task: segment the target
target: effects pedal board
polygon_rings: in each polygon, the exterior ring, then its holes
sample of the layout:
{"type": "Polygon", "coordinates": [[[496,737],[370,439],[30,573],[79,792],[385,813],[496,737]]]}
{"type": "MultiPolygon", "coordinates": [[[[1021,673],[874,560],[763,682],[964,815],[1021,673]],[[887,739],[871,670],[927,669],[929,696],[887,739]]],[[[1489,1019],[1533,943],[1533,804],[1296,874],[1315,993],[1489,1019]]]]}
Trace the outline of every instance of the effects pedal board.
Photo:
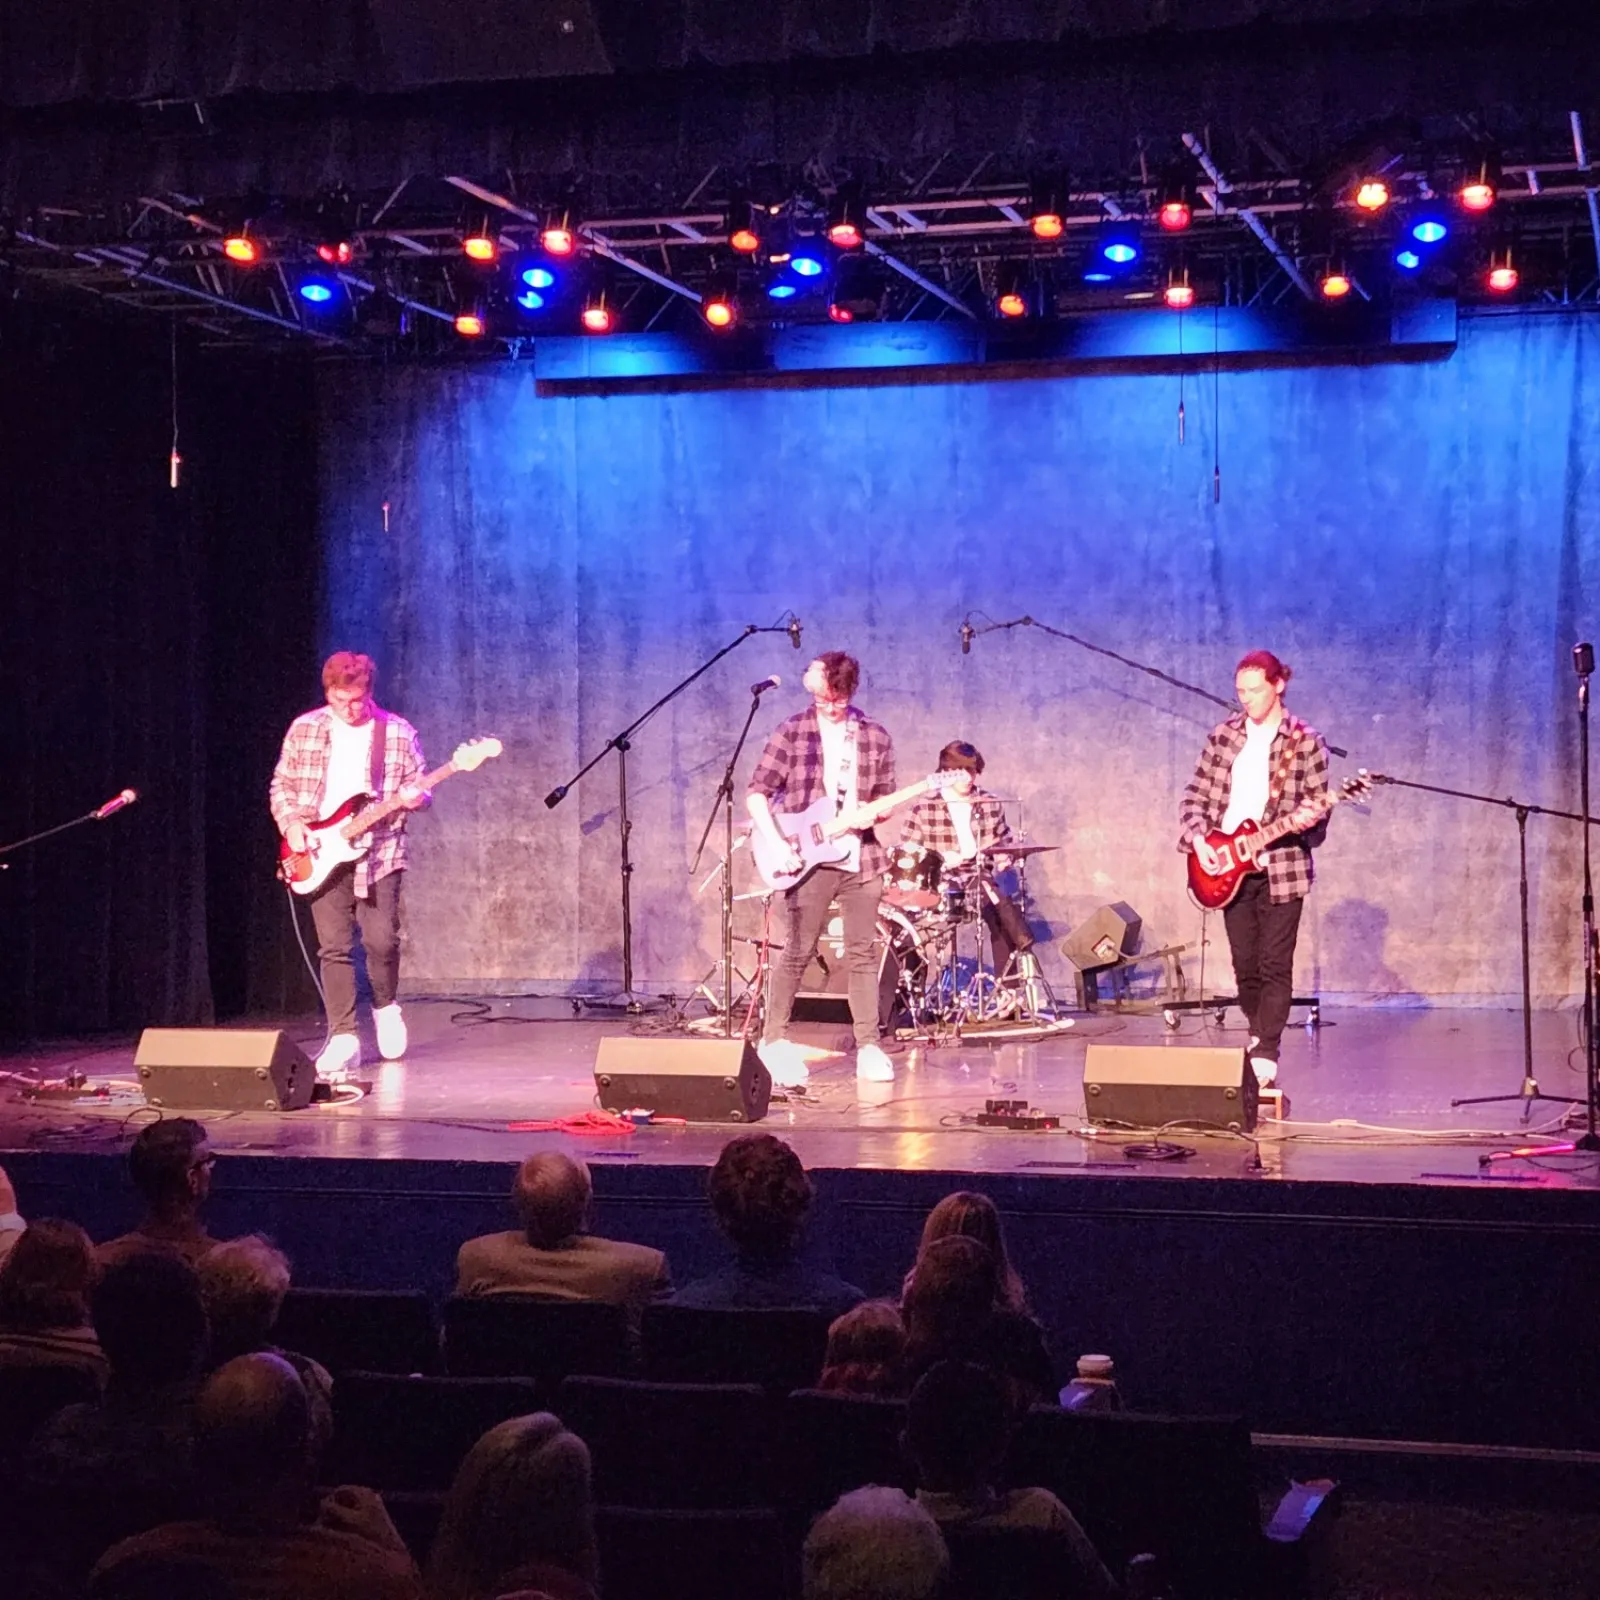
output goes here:
{"type": "Polygon", "coordinates": [[[1029,1110],[1029,1103],[1025,1100],[987,1099],[984,1111],[976,1117],[977,1125],[1027,1131],[1057,1129],[1062,1125],[1059,1115],[1029,1110]]]}

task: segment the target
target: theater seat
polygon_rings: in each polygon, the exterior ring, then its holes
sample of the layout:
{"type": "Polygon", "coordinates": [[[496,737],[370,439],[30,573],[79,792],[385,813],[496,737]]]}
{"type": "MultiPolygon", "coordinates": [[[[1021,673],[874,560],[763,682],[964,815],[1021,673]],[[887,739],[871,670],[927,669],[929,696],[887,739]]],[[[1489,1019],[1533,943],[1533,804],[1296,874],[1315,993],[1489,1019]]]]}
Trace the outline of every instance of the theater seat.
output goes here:
{"type": "Polygon", "coordinates": [[[790,1600],[798,1588],[798,1560],[785,1548],[777,1515],[766,1510],[700,1511],[600,1507],[596,1517],[604,1600],[790,1600]]]}
{"type": "Polygon", "coordinates": [[[824,1313],[808,1309],[713,1309],[666,1304],[647,1306],[643,1314],[642,1339],[645,1378],[663,1382],[756,1383],[779,1395],[814,1385],[821,1373],[830,1318],[824,1313]]]}
{"type": "Polygon", "coordinates": [[[466,1376],[532,1376],[553,1387],[570,1374],[617,1376],[628,1374],[632,1364],[626,1313],[620,1306],[595,1302],[555,1300],[518,1294],[451,1297],[444,1307],[444,1360],[449,1373],[466,1376]]]}
{"type": "Polygon", "coordinates": [[[438,1339],[427,1294],[416,1291],[311,1289],[290,1289],[273,1332],[274,1342],[286,1349],[313,1357],[335,1375],[348,1371],[403,1373],[439,1371],[438,1339]]]}

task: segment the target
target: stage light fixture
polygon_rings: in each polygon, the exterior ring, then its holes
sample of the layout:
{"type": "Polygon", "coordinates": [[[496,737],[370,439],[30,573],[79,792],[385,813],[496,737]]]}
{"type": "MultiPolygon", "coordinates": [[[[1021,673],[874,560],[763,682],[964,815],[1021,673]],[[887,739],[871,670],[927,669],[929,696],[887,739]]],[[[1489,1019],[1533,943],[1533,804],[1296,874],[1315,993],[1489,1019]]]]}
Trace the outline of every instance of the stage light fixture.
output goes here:
{"type": "Polygon", "coordinates": [[[1485,282],[1491,292],[1499,294],[1510,293],[1516,289],[1520,280],[1519,271],[1513,263],[1511,249],[1507,248],[1491,251],[1485,282]]]}
{"type": "Polygon", "coordinates": [[[1337,269],[1331,268],[1325,272],[1320,281],[1320,291],[1325,299],[1340,300],[1348,296],[1352,288],[1352,283],[1347,274],[1337,269]]]}
{"type": "Polygon", "coordinates": [[[1410,229],[1411,237],[1420,244],[1431,245],[1441,243],[1448,237],[1449,229],[1448,224],[1439,216],[1429,214],[1414,218],[1410,229]]]}
{"type": "Polygon", "coordinates": [[[299,295],[310,304],[318,306],[328,304],[334,298],[335,288],[328,280],[318,277],[308,277],[299,284],[298,291],[299,295]]]}
{"type": "Polygon", "coordinates": [[[1394,259],[1396,266],[1401,270],[1408,273],[1418,271],[1422,263],[1422,257],[1418,251],[1410,247],[1402,247],[1396,253],[1394,259]]]}
{"type": "Polygon", "coordinates": [[[485,229],[476,233],[465,236],[462,241],[462,251],[470,260],[481,265],[493,264],[499,256],[499,242],[485,229]]]}
{"type": "Polygon", "coordinates": [[[570,256],[575,253],[577,246],[577,236],[568,216],[564,215],[560,219],[546,224],[541,233],[541,245],[548,255],[559,257],[570,256]]]}
{"type": "Polygon", "coordinates": [[[859,184],[852,181],[840,185],[828,209],[826,234],[830,242],[841,251],[860,250],[864,243],[864,208],[859,184]]]}
{"type": "Polygon", "coordinates": [[[798,292],[798,285],[785,278],[779,278],[772,281],[767,288],[768,297],[775,300],[782,301],[795,297],[798,292]]]}
{"type": "Polygon", "coordinates": [[[486,321],[481,312],[474,310],[457,312],[454,321],[454,328],[459,336],[470,339],[481,338],[486,333],[486,321]]]}
{"type": "Polygon", "coordinates": [[[1156,217],[1160,226],[1166,232],[1180,232],[1189,228],[1193,218],[1192,206],[1186,191],[1180,187],[1169,187],[1164,194],[1156,217]]]}
{"type": "Polygon", "coordinates": [[[797,250],[790,256],[789,267],[797,276],[808,279],[820,277],[826,268],[822,259],[806,250],[797,250]]]}
{"type": "Polygon", "coordinates": [[[1388,183],[1381,178],[1365,178],[1357,185],[1354,196],[1355,203],[1358,208],[1369,213],[1375,213],[1382,210],[1391,200],[1391,192],[1388,183]]]}
{"type": "Polygon", "coordinates": [[[853,323],[855,319],[853,311],[847,306],[836,302],[830,302],[828,309],[828,314],[831,320],[839,324],[848,324],[853,323]]]}
{"type": "Polygon", "coordinates": [[[726,219],[729,247],[739,253],[749,255],[756,253],[760,247],[760,224],[762,213],[751,201],[742,197],[737,197],[729,203],[726,219]]]}
{"type": "Polygon", "coordinates": [[[832,321],[843,323],[874,321],[879,317],[887,287],[885,271],[869,256],[841,257],[836,263],[829,299],[828,313],[832,321]]]}
{"type": "Polygon", "coordinates": [[[996,309],[1001,316],[1010,319],[1023,318],[1027,313],[1027,299],[1020,291],[1008,290],[999,295],[996,300],[996,309]]]}
{"type": "Polygon", "coordinates": [[[1139,224],[1132,218],[1115,218],[1102,223],[1097,236],[1096,253],[1102,261],[1117,269],[1127,269],[1137,262],[1142,252],[1139,224]]]}
{"type": "Polygon", "coordinates": [[[1163,294],[1164,302],[1168,308],[1181,311],[1192,308],[1196,299],[1195,291],[1190,282],[1187,268],[1178,273],[1170,273],[1163,294]]]}
{"type": "Polygon", "coordinates": [[[355,248],[351,239],[341,237],[336,239],[325,239],[316,245],[316,254],[325,264],[339,266],[350,265],[354,258],[355,248]]]}
{"type": "Polygon", "coordinates": [[[1059,177],[1035,178],[1030,187],[1028,206],[1028,220],[1030,230],[1036,238],[1045,241],[1058,240],[1064,235],[1070,197],[1066,180],[1059,177]]]}
{"type": "Polygon", "coordinates": [[[592,296],[587,300],[581,313],[581,324],[586,332],[598,335],[608,334],[613,331],[615,324],[615,317],[602,290],[600,294],[592,296]]]}
{"type": "Polygon", "coordinates": [[[542,292],[536,289],[529,288],[522,291],[515,297],[517,305],[526,312],[538,312],[546,307],[546,297],[542,292]]]}
{"type": "Polygon", "coordinates": [[[714,329],[721,330],[732,326],[736,320],[737,316],[735,305],[731,300],[721,295],[706,297],[702,303],[702,314],[707,324],[714,329]]]}
{"type": "Polygon", "coordinates": [[[247,230],[241,230],[237,233],[227,235],[223,241],[223,252],[228,259],[240,265],[255,265],[261,258],[261,250],[256,240],[251,237],[247,230]]]}
{"type": "Polygon", "coordinates": [[[553,287],[556,281],[554,273],[542,266],[532,266],[522,270],[520,277],[522,283],[532,290],[545,290],[553,287]]]}
{"type": "Polygon", "coordinates": [[[1457,190],[1457,199],[1462,208],[1471,213],[1482,213],[1491,209],[1498,199],[1498,165],[1488,158],[1483,158],[1474,169],[1470,169],[1457,190]]]}

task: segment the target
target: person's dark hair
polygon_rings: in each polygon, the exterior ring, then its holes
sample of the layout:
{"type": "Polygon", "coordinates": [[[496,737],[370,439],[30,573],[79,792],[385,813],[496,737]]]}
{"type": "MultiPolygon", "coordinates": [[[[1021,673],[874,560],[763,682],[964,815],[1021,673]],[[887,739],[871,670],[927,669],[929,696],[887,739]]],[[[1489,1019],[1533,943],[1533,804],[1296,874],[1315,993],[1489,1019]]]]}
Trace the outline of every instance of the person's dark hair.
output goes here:
{"type": "Polygon", "coordinates": [[[128,1160],[130,1179],[141,1197],[153,1208],[171,1205],[187,1198],[190,1192],[190,1175],[195,1152],[208,1139],[205,1127],[194,1119],[182,1116],[165,1118],[142,1128],[130,1148],[128,1160]]]}
{"type": "Polygon", "coordinates": [[[205,1350],[207,1327],[198,1279],[193,1269],[179,1256],[156,1250],[133,1255],[106,1269],[91,1292],[91,1321],[108,1362],[113,1383],[152,1387],[194,1376],[199,1370],[205,1350]]]}
{"type": "Polygon", "coordinates": [[[530,1157],[522,1163],[513,1182],[512,1199],[531,1245],[549,1249],[585,1230],[592,1196],[592,1182],[587,1165],[558,1152],[545,1152],[530,1157]]]}
{"type": "Polygon", "coordinates": [[[992,1483],[1007,1453],[1014,1424],[1014,1412],[1001,1379],[985,1367],[970,1362],[947,1360],[934,1364],[914,1386],[907,1408],[904,1444],[916,1467],[920,1487],[939,1492],[973,1489],[992,1483]]]}
{"type": "MultiPolygon", "coordinates": [[[[953,1236],[974,1237],[994,1255],[999,1275],[999,1292],[996,1305],[1003,1310],[1027,1311],[1027,1299],[1023,1283],[1009,1259],[999,1212],[989,1197],[977,1191],[957,1191],[945,1197],[932,1208],[925,1222],[918,1251],[918,1262],[931,1245],[940,1239],[953,1236]]],[[[903,1285],[902,1294],[909,1287],[916,1268],[914,1264],[903,1285]]]]}
{"type": "Polygon", "coordinates": [[[817,1388],[840,1393],[887,1394],[898,1392],[907,1334],[898,1307],[888,1300],[871,1300],[862,1302],[833,1321],[829,1329],[823,1370],[817,1388]]]}
{"type": "Polygon", "coordinates": [[[202,1256],[196,1267],[210,1333],[209,1359],[214,1365],[260,1349],[270,1342],[270,1336],[292,1281],[289,1261],[285,1254],[262,1234],[252,1234],[222,1242],[202,1256]]]}
{"type": "Polygon", "coordinates": [[[290,1362],[275,1353],[253,1352],[229,1360],[211,1374],[199,1391],[194,1412],[195,1463],[204,1487],[223,1500],[271,1485],[313,1478],[310,1402],[298,1373],[290,1362]]]}
{"type": "Polygon", "coordinates": [[[29,1224],[0,1268],[0,1330],[13,1333],[32,1333],[84,1327],[89,1317],[89,1296],[96,1274],[94,1247],[86,1232],[74,1222],[44,1217],[29,1224]]]}
{"type": "Polygon", "coordinates": [[[1246,670],[1260,670],[1269,682],[1283,682],[1286,686],[1292,676],[1292,669],[1284,663],[1272,652],[1259,648],[1248,653],[1237,663],[1235,676],[1246,670]]]}
{"type": "Polygon", "coordinates": [[[792,1249],[813,1198],[813,1188],[796,1153],[784,1142],[771,1134],[751,1132],[737,1137],[725,1146],[711,1172],[707,1190],[716,1220],[737,1248],[753,1254],[777,1254],[792,1249]]]}
{"type": "Polygon", "coordinates": [[[984,759],[976,747],[965,741],[955,740],[943,747],[938,757],[938,771],[965,770],[978,776],[983,773],[985,766],[984,759]]]}
{"type": "Polygon", "coordinates": [[[848,698],[854,695],[859,685],[860,669],[857,659],[844,651],[826,651],[815,658],[822,665],[824,678],[831,696],[848,698]]]}
{"type": "Polygon", "coordinates": [[[365,654],[348,651],[338,651],[329,657],[323,666],[322,681],[325,691],[336,689],[370,692],[375,682],[377,668],[372,658],[365,654]]]}
{"type": "Polygon", "coordinates": [[[915,1344],[923,1344],[967,1336],[984,1322],[997,1305],[1000,1281],[996,1257],[980,1240],[966,1235],[952,1234],[928,1244],[921,1252],[903,1296],[902,1307],[909,1336],[915,1344]]]}

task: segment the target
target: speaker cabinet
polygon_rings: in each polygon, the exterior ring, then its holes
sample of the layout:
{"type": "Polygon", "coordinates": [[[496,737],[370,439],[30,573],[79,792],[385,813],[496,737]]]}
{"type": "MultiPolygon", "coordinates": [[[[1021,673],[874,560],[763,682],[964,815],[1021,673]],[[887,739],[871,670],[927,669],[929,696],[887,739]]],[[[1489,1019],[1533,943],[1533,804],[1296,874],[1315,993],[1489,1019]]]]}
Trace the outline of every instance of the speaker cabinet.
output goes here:
{"type": "Polygon", "coordinates": [[[140,1039],[134,1063],[147,1104],[169,1110],[285,1111],[303,1108],[311,1102],[316,1064],[280,1029],[146,1029],[140,1039]]]}
{"type": "MultiPolygon", "coordinates": [[[[842,915],[836,902],[830,902],[827,923],[804,973],[792,1013],[793,1020],[850,1024],[852,1020],[848,1000],[848,970],[845,964],[842,915]]],[[[883,907],[878,920],[880,947],[877,964],[878,1019],[880,1031],[888,1032],[896,1023],[898,988],[903,963],[919,954],[912,947],[915,936],[909,921],[900,912],[883,907]]],[[[774,951],[774,962],[781,952],[774,951]]]]}
{"type": "Polygon", "coordinates": [[[618,1114],[637,1109],[696,1122],[752,1123],[766,1117],[772,1089],[771,1077],[750,1043],[741,1039],[665,1039],[615,1035],[601,1040],[594,1074],[601,1108],[618,1114]]]}
{"type": "Polygon", "coordinates": [[[1084,971],[1111,965],[1123,956],[1137,953],[1142,923],[1140,916],[1125,901],[1099,906],[1092,915],[1068,934],[1061,944],[1062,952],[1073,965],[1084,971]]]}
{"type": "Polygon", "coordinates": [[[1258,1085],[1242,1048],[1166,1046],[1118,1046],[1091,1044],[1087,1047],[1083,1088],[1089,1123],[1149,1129],[1177,1123],[1203,1130],[1207,1126],[1238,1132],[1253,1131],[1257,1120],[1258,1085]]]}

